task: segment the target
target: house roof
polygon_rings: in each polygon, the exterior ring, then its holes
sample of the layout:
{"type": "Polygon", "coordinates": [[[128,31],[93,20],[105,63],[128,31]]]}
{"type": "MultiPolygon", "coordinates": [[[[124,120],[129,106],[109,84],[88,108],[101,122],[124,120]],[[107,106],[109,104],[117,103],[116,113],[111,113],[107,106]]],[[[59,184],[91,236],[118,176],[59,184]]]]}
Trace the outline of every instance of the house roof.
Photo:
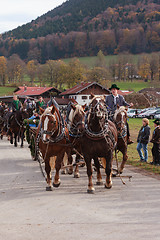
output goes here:
{"type": "Polygon", "coordinates": [[[80,84],[78,84],[71,88],[61,93],[60,95],[70,95],[77,94],[84,90],[84,89],[88,88],[93,85],[95,85],[95,84],[99,86],[103,89],[105,89],[109,94],[109,90],[104,87],[98,83],[94,82],[90,82],[86,83],[87,82],[83,82],[80,84]]]}
{"type": "Polygon", "coordinates": [[[49,91],[53,90],[59,93],[61,92],[61,91],[53,87],[29,87],[21,86],[17,88],[14,92],[16,92],[16,94],[20,96],[20,95],[33,96],[37,96],[41,95],[46,92],[49,91]]]}

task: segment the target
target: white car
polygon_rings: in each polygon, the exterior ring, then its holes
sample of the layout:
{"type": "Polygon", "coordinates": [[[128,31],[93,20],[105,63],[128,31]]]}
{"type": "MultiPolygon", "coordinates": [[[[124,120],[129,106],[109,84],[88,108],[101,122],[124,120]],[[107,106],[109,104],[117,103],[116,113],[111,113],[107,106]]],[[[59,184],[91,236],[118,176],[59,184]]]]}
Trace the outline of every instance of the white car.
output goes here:
{"type": "Polygon", "coordinates": [[[133,118],[137,117],[137,116],[141,111],[141,109],[128,109],[127,114],[128,117],[133,118]]]}
{"type": "Polygon", "coordinates": [[[158,114],[154,116],[154,119],[160,119],[160,114],[158,114]]]}

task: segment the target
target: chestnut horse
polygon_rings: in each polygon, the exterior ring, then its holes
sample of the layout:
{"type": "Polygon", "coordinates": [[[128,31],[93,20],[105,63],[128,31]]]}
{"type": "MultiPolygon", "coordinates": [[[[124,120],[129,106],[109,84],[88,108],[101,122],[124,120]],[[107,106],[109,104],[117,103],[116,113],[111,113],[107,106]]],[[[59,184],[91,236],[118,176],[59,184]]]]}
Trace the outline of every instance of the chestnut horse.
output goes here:
{"type": "Polygon", "coordinates": [[[87,193],[94,193],[95,190],[93,186],[92,179],[92,166],[91,161],[93,158],[97,173],[97,185],[102,184],[102,177],[100,171],[100,167],[99,158],[103,158],[103,161],[105,161],[105,166],[106,180],[105,187],[109,189],[112,187],[112,179],[111,181],[112,170],[113,152],[116,146],[117,142],[117,131],[116,127],[114,123],[108,120],[108,114],[105,103],[105,97],[96,97],[93,95],[91,95],[92,99],[87,112],[85,119],[85,132],[81,139],[81,146],[83,155],[86,163],[87,169],[88,180],[89,180],[87,193]]]}
{"type": "MultiPolygon", "coordinates": [[[[78,104],[75,105],[71,104],[70,107],[70,109],[67,114],[67,125],[69,132],[69,139],[72,144],[72,154],[76,154],[76,158],[79,154],[80,153],[81,155],[81,150],[80,139],[83,133],[84,129],[84,118],[85,114],[84,110],[86,106],[87,105],[82,106],[78,104]]],[[[81,177],[80,176],[79,171],[78,164],[77,162],[76,167],[74,173],[74,177],[77,178],[81,177]]],[[[69,163],[72,164],[73,158],[72,160],[72,156],[68,156],[69,163]]],[[[72,173],[73,171],[73,166],[72,168],[72,173]]],[[[71,167],[70,170],[71,172],[71,167]]]]}
{"type": "Polygon", "coordinates": [[[123,155],[123,159],[119,169],[117,169],[119,173],[122,173],[124,168],[124,166],[128,158],[127,151],[127,125],[126,127],[127,119],[127,111],[125,107],[123,106],[119,107],[118,105],[114,115],[114,122],[117,128],[118,136],[117,146],[117,150],[121,152],[123,155]]]}
{"type": "Polygon", "coordinates": [[[58,110],[55,106],[51,106],[46,109],[47,110],[40,109],[43,113],[40,120],[38,130],[39,131],[37,135],[37,142],[40,153],[41,152],[43,159],[45,163],[45,169],[47,176],[47,184],[46,191],[52,191],[53,189],[51,179],[51,167],[50,158],[55,157],[56,155],[56,160],[55,165],[56,173],[54,179],[53,186],[58,188],[60,184],[59,171],[66,151],[69,156],[71,150],[70,149],[70,144],[68,144],[69,140],[68,141],[69,135],[68,131],[64,124],[64,122],[58,110]]]}

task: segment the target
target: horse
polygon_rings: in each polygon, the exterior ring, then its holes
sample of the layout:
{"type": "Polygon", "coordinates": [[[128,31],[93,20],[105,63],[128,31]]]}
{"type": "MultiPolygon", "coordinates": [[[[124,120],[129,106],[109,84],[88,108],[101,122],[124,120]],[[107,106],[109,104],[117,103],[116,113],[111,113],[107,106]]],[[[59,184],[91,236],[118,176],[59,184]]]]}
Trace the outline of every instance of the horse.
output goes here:
{"type": "Polygon", "coordinates": [[[51,165],[50,160],[52,157],[56,157],[55,166],[56,171],[53,183],[54,188],[55,187],[59,187],[60,183],[59,172],[65,153],[65,152],[69,155],[71,150],[69,142],[69,133],[60,114],[58,109],[53,105],[49,107],[45,110],[44,111],[41,107],[40,110],[42,113],[39,124],[37,132],[37,145],[36,145],[38,149],[41,153],[45,164],[45,170],[47,177],[47,184],[46,191],[52,191],[53,189],[51,179],[51,165]]]}
{"type": "MultiPolygon", "coordinates": [[[[84,127],[84,118],[85,114],[84,109],[85,111],[86,104],[82,106],[78,104],[74,105],[72,104],[70,105],[70,109],[68,110],[66,119],[67,125],[69,132],[69,139],[72,144],[72,150],[71,154],[76,154],[76,167],[74,172],[74,176],[75,178],[79,178],[80,176],[78,166],[78,158],[81,154],[81,150],[80,139],[83,133],[84,127]]],[[[72,164],[73,158],[72,160],[72,156],[68,156],[69,164],[72,164]]],[[[69,173],[72,173],[73,171],[73,167],[71,168],[70,166],[69,173]]]]}
{"type": "Polygon", "coordinates": [[[99,158],[103,158],[105,165],[106,180],[105,187],[109,189],[112,187],[112,182],[111,177],[112,173],[112,169],[113,153],[117,143],[117,130],[115,124],[108,119],[108,112],[106,106],[104,97],[97,97],[92,94],[91,97],[92,99],[89,105],[88,110],[85,117],[85,122],[84,133],[81,138],[81,147],[85,162],[87,167],[88,182],[88,186],[87,193],[94,193],[95,190],[93,186],[92,179],[92,172],[93,174],[91,162],[93,158],[97,173],[97,186],[102,184],[102,178],[100,170],[100,165],[99,158]]]}
{"type": "Polygon", "coordinates": [[[24,137],[25,128],[23,123],[24,119],[28,118],[33,114],[33,110],[32,113],[30,110],[29,112],[25,109],[22,108],[21,110],[18,110],[12,113],[9,118],[8,121],[9,125],[8,134],[10,137],[10,143],[13,144],[13,136],[14,138],[14,146],[17,147],[17,136],[19,140],[20,137],[21,139],[21,147],[23,147],[23,143],[24,137]]]}
{"type": "Polygon", "coordinates": [[[118,135],[117,147],[116,150],[120,151],[123,155],[123,159],[119,169],[116,170],[120,173],[122,173],[126,162],[128,158],[127,151],[127,125],[126,127],[127,119],[127,109],[123,106],[119,107],[118,105],[114,115],[113,120],[115,124],[117,129],[118,135]]]}

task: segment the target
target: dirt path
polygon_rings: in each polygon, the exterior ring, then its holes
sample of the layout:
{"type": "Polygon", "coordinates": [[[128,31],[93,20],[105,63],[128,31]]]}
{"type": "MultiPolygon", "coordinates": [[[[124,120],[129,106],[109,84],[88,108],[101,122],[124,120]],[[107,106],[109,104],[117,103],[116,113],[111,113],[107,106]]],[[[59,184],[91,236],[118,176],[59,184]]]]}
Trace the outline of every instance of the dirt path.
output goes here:
{"type": "MultiPolygon", "coordinates": [[[[85,168],[80,168],[81,179],[74,179],[73,176],[65,175],[61,175],[61,183],[60,187],[52,192],[45,192],[46,184],[42,176],[37,162],[32,162],[27,144],[22,150],[20,147],[15,148],[5,140],[0,142],[0,236],[0,240],[40,240],[44,239],[67,240],[83,240],[86,238],[89,240],[133,240],[143,240],[151,239],[155,240],[160,238],[160,229],[159,225],[160,219],[160,180],[133,171],[127,167],[124,172],[124,175],[132,175],[131,183],[125,178],[126,185],[122,184],[119,178],[113,178],[113,188],[109,190],[105,189],[104,186],[95,186],[96,192],[92,195],[87,194],[87,177],[85,168]]],[[[96,176],[94,171],[94,182],[96,182],[96,176]]]]}

